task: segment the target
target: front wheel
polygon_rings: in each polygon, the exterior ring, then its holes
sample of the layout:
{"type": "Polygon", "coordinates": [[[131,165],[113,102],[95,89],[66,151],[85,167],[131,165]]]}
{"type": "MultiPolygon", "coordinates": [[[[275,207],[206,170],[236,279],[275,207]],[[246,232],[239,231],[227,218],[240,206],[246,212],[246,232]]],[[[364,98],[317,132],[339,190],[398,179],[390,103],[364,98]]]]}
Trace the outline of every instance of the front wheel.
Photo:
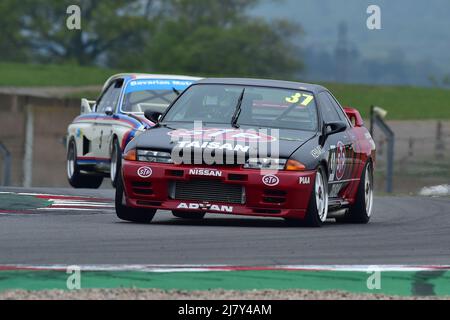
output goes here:
{"type": "Polygon", "coordinates": [[[328,214],[328,181],[325,169],[321,165],[317,170],[314,186],[309,203],[305,218],[303,220],[293,219],[288,219],[286,220],[289,225],[296,226],[316,227],[320,227],[326,221],[328,214]]]}
{"type": "Polygon", "coordinates": [[[156,211],[155,209],[139,209],[135,208],[127,207],[125,201],[124,189],[123,184],[120,173],[117,182],[115,197],[115,208],[117,217],[122,220],[127,221],[139,223],[150,223],[155,215],[156,211]]]}
{"type": "Polygon", "coordinates": [[[103,181],[103,177],[99,175],[87,174],[83,174],[80,169],[77,163],[77,152],[75,140],[71,139],[68,146],[67,155],[66,165],[67,169],[67,175],[68,181],[71,186],[75,188],[79,188],[96,189],[100,187],[103,181]]]}
{"type": "Polygon", "coordinates": [[[172,211],[172,213],[175,217],[184,219],[199,220],[203,219],[205,215],[205,213],[194,213],[178,211],[172,211]]]}

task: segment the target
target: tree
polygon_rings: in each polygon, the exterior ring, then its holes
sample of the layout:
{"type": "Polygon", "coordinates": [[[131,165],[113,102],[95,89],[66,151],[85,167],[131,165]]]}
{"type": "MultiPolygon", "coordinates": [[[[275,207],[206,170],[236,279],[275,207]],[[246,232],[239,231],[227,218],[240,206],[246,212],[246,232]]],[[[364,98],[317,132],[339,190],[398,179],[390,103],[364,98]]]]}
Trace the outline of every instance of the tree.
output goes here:
{"type": "Polygon", "coordinates": [[[0,47],[7,46],[10,57],[14,57],[20,49],[34,61],[58,63],[63,62],[72,62],[82,65],[97,64],[123,69],[133,69],[140,71],[210,75],[225,75],[271,77],[294,77],[302,68],[299,49],[291,40],[302,32],[301,27],[292,23],[275,21],[271,22],[249,15],[249,10],[261,0],[229,0],[225,1],[197,0],[23,0],[1,0],[0,15],[7,18],[2,22],[8,31],[8,39],[0,42],[0,47]],[[81,30],[68,30],[66,23],[68,7],[75,4],[81,8],[81,30]]]}
{"type": "MultiPolygon", "coordinates": [[[[55,62],[66,61],[73,61],[82,65],[98,63],[104,54],[113,50],[123,50],[131,42],[144,36],[144,32],[151,23],[143,16],[142,5],[146,2],[140,1],[118,0],[104,0],[100,1],[82,0],[23,0],[19,2],[12,0],[2,0],[4,9],[9,6],[19,6],[21,13],[19,30],[21,35],[35,57],[42,60],[55,62]],[[69,6],[75,4],[81,8],[82,16],[82,30],[68,30],[66,26],[67,16],[66,11],[69,6]]],[[[0,11],[1,16],[8,16],[8,12],[0,11]]]]}
{"type": "Polygon", "coordinates": [[[145,60],[140,64],[158,72],[210,75],[276,77],[294,77],[302,68],[299,48],[292,42],[293,36],[297,36],[302,33],[301,27],[292,23],[275,21],[270,23],[258,18],[250,17],[247,13],[249,8],[259,2],[255,0],[210,1],[206,0],[172,0],[166,2],[165,12],[169,13],[159,23],[155,29],[151,41],[145,48],[145,60]]]}
{"type": "Polygon", "coordinates": [[[0,41],[0,60],[17,61],[23,61],[27,60],[27,49],[29,49],[25,40],[21,32],[21,20],[22,8],[20,4],[14,1],[2,0],[0,3],[0,28],[1,32],[0,41]]]}

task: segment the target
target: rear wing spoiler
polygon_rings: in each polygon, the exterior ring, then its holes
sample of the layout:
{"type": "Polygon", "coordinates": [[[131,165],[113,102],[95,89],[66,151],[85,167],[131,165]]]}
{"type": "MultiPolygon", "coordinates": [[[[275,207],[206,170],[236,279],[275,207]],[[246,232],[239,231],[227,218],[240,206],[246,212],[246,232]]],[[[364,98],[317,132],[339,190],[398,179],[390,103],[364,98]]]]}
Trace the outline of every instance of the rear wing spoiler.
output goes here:
{"type": "Polygon", "coordinates": [[[83,114],[92,113],[94,109],[96,103],[97,102],[93,100],[89,100],[84,98],[82,99],[81,100],[81,114],[83,114]]]}

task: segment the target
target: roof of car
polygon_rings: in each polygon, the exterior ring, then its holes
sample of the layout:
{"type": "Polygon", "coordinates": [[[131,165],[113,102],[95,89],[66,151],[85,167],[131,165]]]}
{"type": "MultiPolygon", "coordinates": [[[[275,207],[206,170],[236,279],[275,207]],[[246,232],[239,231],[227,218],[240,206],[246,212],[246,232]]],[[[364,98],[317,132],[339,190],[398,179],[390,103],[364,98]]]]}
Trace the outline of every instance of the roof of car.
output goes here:
{"type": "Polygon", "coordinates": [[[317,93],[324,90],[328,90],[324,87],[319,85],[306,83],[287,81],[278,80],[262,79],[240,78],[209,78],[198,81],[197,84],[220,84],[237,85],[260,86],[289,89],[310,91],[311,92],[317,93]]]}

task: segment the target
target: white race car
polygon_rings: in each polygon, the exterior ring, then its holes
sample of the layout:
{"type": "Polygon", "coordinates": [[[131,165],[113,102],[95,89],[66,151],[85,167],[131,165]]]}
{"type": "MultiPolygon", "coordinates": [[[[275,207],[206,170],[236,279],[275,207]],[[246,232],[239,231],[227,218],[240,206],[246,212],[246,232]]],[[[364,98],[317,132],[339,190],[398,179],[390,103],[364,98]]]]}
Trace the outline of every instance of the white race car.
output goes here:
{"type": "Polygon", "coordinates": [[[145,110],[158,110],[162,112],[173,102],[180,93],[200,78],[184,76],[137,74],[118,74],[107,80],[97,101],[81,100],[81,114],[68,126],[67,143],[67,173],[69,184],[75,188],[98,188],[102,184],[104,177],[110,177],[115,188],[118,176],[120,172],[122,152],[129,141],[139,134],[152,127],[154,123],[144,117],[145,110]]]}

